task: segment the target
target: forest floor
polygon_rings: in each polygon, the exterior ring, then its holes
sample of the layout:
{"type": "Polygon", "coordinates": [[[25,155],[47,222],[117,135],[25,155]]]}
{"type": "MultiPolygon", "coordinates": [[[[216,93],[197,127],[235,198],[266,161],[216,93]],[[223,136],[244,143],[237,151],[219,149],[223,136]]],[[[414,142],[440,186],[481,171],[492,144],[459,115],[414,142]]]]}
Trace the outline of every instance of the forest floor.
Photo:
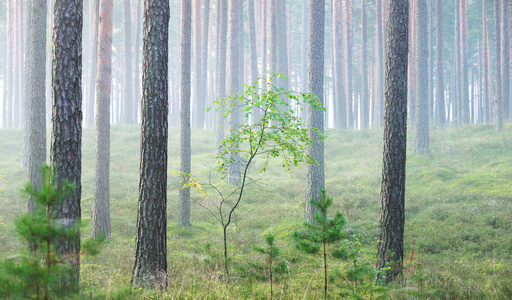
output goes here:
{"type": "MultiPolygon", "coordinates": [[[[431,131],[431,155],[414,155],[414,131],[409,128],[407,165],[404,279],[401,285],[383,290],[374,286],[368,267],[374,265],[379,220],[382,153],[382,130],[326,130],[328,138],[325,142],[326,193],[335,200],[331,214],[341,211],[347,220],[345,227],[347,238],[341,245],[354,245],[357,238],[362,245],[356,260],[345,261],[332,258],[329,262],[330,283],[329,298],[369,298],[512,299],[512,133],[512,124],[508,123],[503,132],[496,132],[494,126],[474,125],[431,131]]],[[[229,228],[229,250],[232,279],[225,281],[219,257],[222,250],[220,223],[204,207],[215,210],[214,204],[217,200],[213,191],[207,184],[210,180],[226,192],[230,189],[216,174],[216,161],[213,154],[214,134],[210,131],[192,131],[192,174],[212,198],[192,189],[191,228],[178,228],[178,176],[171,171],[179,171],[179,130],[170,128],[169,140],[168,189],[168,290],[163,292],[134,289],[129,286],[134,257],[138,191],[140,127],[115,124],[111,133],[111,209],[112,241],[104,246],[97,257],[82,257],[81,276],[81,298],[102,299],[241,299],[268,299],[270,292],[268,282],[260,279],[266,275],[252,263],[265,264],[265,258],[253,250],[254,245],[265,247],[264,234],[272,233],[276,235],[275,244],[282,250],[278,260],[286,263],[287,269],[276,277],[273,296],[277,299],[323,299],[322,258],[303,254],[295,249],[290,234],[301,229],[304,212],[305,166],[293,169],[290,175],[277,161],[271,163],[265,173],[257,173],[262,161],[257,161],[250,175],[253,180],[236,214],[236,223],[229,228]],[[212,244],[210,254],[203,248],[208,242],[212,244]]],[[[17,252],[24,246],[15,238],[13,218],[26,211],[27,198],[20,192],[27,182],[27,171],[20,168],[21,131],[1,129],[0,137],[0,258],[17,252]]],[[[83,135],[82,170],[82,219],[86,225],[82,230],[82,239],[90,238],[94,156],[94,131],[86,128],[83,135]]]]}

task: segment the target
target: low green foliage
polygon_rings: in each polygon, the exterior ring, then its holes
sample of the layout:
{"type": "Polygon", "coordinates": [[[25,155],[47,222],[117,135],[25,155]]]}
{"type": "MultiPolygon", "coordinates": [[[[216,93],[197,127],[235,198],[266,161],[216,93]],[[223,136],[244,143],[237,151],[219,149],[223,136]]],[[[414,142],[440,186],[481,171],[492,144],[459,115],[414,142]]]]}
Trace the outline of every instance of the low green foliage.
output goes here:
{"type": "MultiPolygon", "coordinates": [[[[328,218],[328,209],[333,205],[333,199],[326,196],[326,191],[321,189],[319,202],[312,199],[310,201],[312,205],[318,209],[314,217],[317,222],[314,224],[304,223],[304,225],[306,232],[297,231],[292,236],[296,243],[297,248],[302,251],[309,254],[318,254],[319,252],[323,255],[324,279],[324,298],[327,299],[328,291],[327,251],[327,245],[338,242],[343,238],[342,227],[346,224],[343,215],[338,211],[332,220],[328,218]]],[[[332,252],[334,257],[339,258],[346,252],[346,248],[338,248],[332,252]]]]}

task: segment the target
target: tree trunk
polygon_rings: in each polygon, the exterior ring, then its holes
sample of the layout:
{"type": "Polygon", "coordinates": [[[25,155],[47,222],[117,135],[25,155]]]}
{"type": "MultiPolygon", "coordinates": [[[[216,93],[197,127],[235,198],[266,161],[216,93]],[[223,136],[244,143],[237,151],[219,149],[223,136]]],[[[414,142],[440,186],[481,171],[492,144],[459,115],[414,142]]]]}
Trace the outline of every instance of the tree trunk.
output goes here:
{"type": "Polygon", "coordinates": [[[343,35],[342,28],[342,0],[334,0],[334,5],[333,10],[334,16],[333,20],[334,32],[334,41],[333,45],[334,49],[334,97],[336,111],[335,114],[335,128],[347,128],[347,111],[346,113],[347,105],[345,99],[345,92],[343,88],[343,65],[342,61],[343,59],[342,54],[343,46],[342,39],[343,35]]]}
{"type": "MultiPolygon", "coordinates": [[[[31,185],[41,188],[41,166],[46,163],[46,90],[46,30],[47,0],[33,0],[33,4],[31,8],[31,18],[29,38],[30,40],[30,60],[31,64],[29,80],[28,79],[29,92],[28,96],[29,116],[29,176],[31,185]]],[[[28,207],[29,213],[35,213],[35,202],[30,201],[28,207]]]]}
{"type": "Polygon", "coordinates": [[[133,73],[133,93],[132,95],[134,100],[133,103],[133,119],[134,123],[137,123],[139,114],[140,102],[141,97],[140,92],[141,81],[139,60],[141,51],[140,50],[140,43],[141,39],[140,37],[142,29],[141,28],[142,22],[141,18],[142,6],[142,0],[133,0],[137,3],[136,16],[136,27],[134,47],[133,73]]]}
{"type": "Polygon", "coordinates": [[[22,24],[22,0],[20,1],[15,1],[14,4],[14,59],[14,79],[13,90],[12,113],[13,115],[12,120],[12,124],[14,128],[20,127],[21,104],[22,100],[21,89],[21,71],[22,73],[21,64],[21,49],[22,32],[21,28],[22,24]]]}
{"type": "MultiPolygon", "coordinates": [[[[52,76],[53,98],[52,132],[51,153],[50,161],[54,165],[58,185],[64,180],[74,185],[74,189],[55,210],[55,217],[67,228],[74,227],[81,217],[81,173],[82,101],[81,83],[82,71],[82,35],[83,13],[83,2],[79,0],[71,0],[67,1],[56,1],[54,6],[53,49],[53,72],[52,76]]],[[[80,234],[68,241],[60,241],[57,246],[57,251],[62,255],[69,258],[74,271],[70,280],[70,289],[78,292],[80,256],[80,234]]]]}
{"type": "Polygon", "coordinates": [[[353,112],[354,100],[352,88],[352,51],[352,39],[351,16],[352,12],[351,11],[350,0],[344,0],[345,8],[345,20],[346,24],[345,28],[346,32],[345,31],[346,42],[345,46],[346,52],[345,58],[346,74],[346,98],[347,128],[354,128],[354,114],[353,112]]]}
{"type": "Polygon", "coordinates": [[[144,2],[143,45],[143,72],[142,103],[141,154],[136,244],[135,251],[135,260],[131,282],[135,286],[158,288],[167,288],[167,252],[166,241],[167,219],[166,215],[167,207],[167,154],[168,132],[168,32],[170,11],[168,0],[150,0],[144,2]]]}
{"type": "Polygon", "coordinates": [[[203,128],[207,127],[205,115],[207,99],[207,93],[208,87],[207,83],[208,59],[208,46],[209,28],[210,6],[210,0],[205,0],[203,10],[202,34],[201,65],[201,71],[200,86],[202,87],[199,91],[199,96],[200,104],[198,101],[197,106],[195,117],[198,121],[197,128],[203,128]]]}
{"type": "Polygon", "coordinates": [[[89,44],[91,48],[90,53],[91,53],[89,82],[88,86],[86,115],[85,126],[88,127],[93,127],[95,114],[94,114],[96,78],[97,74],[97,53],[98,35],[99,13],[99,8],[100,0],[90,0],[90,4],[89,8],[91,12],[89,27],[90,36],[89,39],[89,44]]]}
{"type": "Polygon", "coordinates": [[[416,39],[416,63],[415,67],[416,77],[416,95],[417,107],[416,128],[415,153],[420,154],[428,154],[430,150],[429,123],[429,110],[428,87],[429,82],[428,73],[428,59],[429,55],[428,50],[428,34],[427,30],[428,26],[427,5],[426,0],[417,0],[416,4],[415,19],[416,17],[415,28],[416,31],[414,35],[416,39]]]}
{"type": "Polygon", "coordinates": [[[489,74],[488,55],[489,43],[487,25],[487,9],[486,0],[483,0],[483,11],[482,15],[483,23],[483,40],[482,45],[483,67],[483,75],[482,73],[483,81],[483,101],[482,99],[483,105],[483,123],[487,124],[491,122],[490,120],[489,89],[489,74]]]}
{"type": "Polygon", "coordinates": [[[428,101],[429,119],[433,124],[435,119],[434,112],[434,52],[434,24],[435,0],[430,0],[428,9],[429,9],[428,19],[429,24],[428,25],[428,101]]]}
{"type": "Polygon", "coordinates": [[[509,44],[510,40],[509,31],[510,22],[509,15],[509,1],[502,1],[502,12],[501,16],[502,20],[502,40],[501,38],[502,61],[501,65],[502,69],[502,103],[503,119],[508,121],[509,117],[510,103],[509,104],[510,91],[509,93],[510,85],[510,49],[509,44]]]}
{"type": "Polygon", "coordinates": [[[112,36],[113,0],[101,0],[99,11],[100,15],[98,27],[98,49],[96,101],[95,136],[95,181],[92,214],[92,235],[93,239],[97,239],[103,234],[107,240],[111,238],[110,215],[110,178],[109,174],[110,158],[110,107],[112,63],[112,36]]]}
{"type": "Polygon", "coordinates": [[[386,96],[384,134],[384,148],[381,193],[380,233],[377,257],[377,268],[390,267],[384,279],[379,273],[376,280],[388,282],[394,281],[402,274],[404,221],[405,191],[406,140],[407,126],[407,75],[408,53],[408,36],[409,0],[388,0],[388,7],[389,13],[387,26],[386,77],[386,96]]]}
{"type": "Polygon", "coordinates": [[[461,25],[460,30],[460,38],[461,38],[460,42],[461,52],[460,56],[461,66],[461,86],[462,90],[461,95],[461,104],[462,123],[467,125],[470,121],[469,96],[469,85],[468,81],[469,79],[468,70],[467,37],[467,0],[461,0],[460,5],[460,21],[461,25]]]}
{"type": "MultiPolygon", "coordinates": [[[[316,96],[323,107],[324,101],[324,45],[325,23],[325,0],[309,0],[309,24],[308,81],[308,92],[316,96]]],[[[308,165],[306,176],[306,192],[305,221],[312,225],[315,221],[314,216],[316,212],[316,208],[311,204],[310,200],[320,201],[320,190],[325,188],[324,159],[324,146],[323,142],[319,142],[319,135],[311,128],[316,128],[319,133],[323,133],[324,117],[322,110],[316,110],[309,106],[308,109],[308,135],[314,142],[306,151],[315,159],[317,163],[308,165]]]]}
{"type": "MultiPolygon", "coordinates": [[[[243,76],[239,72],[240,54],[239,49],[240,45],[239,14],[242,7],[240,0],[230,0],[229,29],[228,50],[228,71],[227,90],[229,95],[233,97],[232,101],[236,101],[239,99],[235,96],[240,93],[240,76],[243,76]]],[[[236,185],[240,184],[241,177],[240,176],[240,160],[237,154],[233,154],[230,158],[232,161],[228,169],[227,180],[228,182],[236,185]]],[[[238,111],[233,111],[229,116],[228,122],[229,124],[229,130],[234,130],[239,124],[239,115],[238,111]]]]}
{"type": "Polygon", "coordinates": [[[12,46],[13,42],[12,31],[12,0],[6,0],[6,36],[7,34],[6,44],[7,48],[5,62],[4,90],[2,125],[3,128],[12,127],[12,62],[12,46]]]}
{"type": "Polygon", "coordinates": [[[496,113],[496,127],[497,131],[503,131],[503,111],[502,78],[501,70],[503,62],[501,58],[501,29],[500,25],[501,13],[502,6],[499,0],[495,0],[494,3],[495,32],[495,53],[496,57],[495,68],[495,99],[496,105],[495,109],[496,113]]]}
{"type": "MultiPolygon", "coordinates": [[[[220,2],[219,32],[218,37],[219,42],[218,47],[218,52],[217,66],[218,70],[217,83],[217,98],[226,96],[226,63],[227,41],[227,15],[228,5],[227,0],[219,0],[220,2]]],[[[215,144],[217,147],[216,155],[220,155],[220,150],[218,147],[224,138],[224,125],[223,110],[218,110],[216,118],[216,135],[215,144]]]]}
{"type": "MultiPolygon", "coordinates": [[[[255,5],[254,0],[248,0],[248,11],[249,33],[250,59],[251,63],[251,73],[250,84],[253,84],[258,78],[258,70],[257,63],[258,65],[257,50],[256,35],[255,12],[255,5]]],[[[253,111],[253,123],[258,123],[261,117],[258,109],[253,111]]]]}
{"type": "MultiPolygon", "coordinates": [[[[198,124],[204,122],[204,116],[200,121],[197,117],[199,112],[199,107],[202,106],[204,107],[204,99],[200,99],[200,92],[203,88],[201,85],[200,75],[201,73],[201,66],[202,58],[201,60],[202,49],[201,45],[202,41],[201,34],[201,0],[193,0],[192,3],[193,17],[194,21],[193,28],[193,37],[194,47],[193,51],[194,55],[194,70],[192,80],[193,80],[191,92],[191,99],[193,103],[193,112],[192,116],[193,124],[194,128],[203,128],[198,124]]],[[[190,111],[188,114],[190,119],[190,111]]],[[[182,25],[184,24],[182,20],[182,25]]],[[[192,67],[192,64],[189,66],[192,67]]],[[[181,16],[185,17],[184,15],[181,16]]]]}
{"type": "MultiPolygon", "coordinates": [[[[184,187],[183,185],[189,177],[186,175],[191,173],[191,140],[190,111],[191,89],[191,36],[192,26],[191,22],[192,12],[192,3],[189,1],[182,1],[182,25],[181,59],[181,88],[180,111],[180,172],[184,173],[181,179],[179,194],[179,224],[182,226],[190,226],[190,187],[184,187]]],[[[196,68],[196,73],[201,71],[196,68]]],[[[198,73],[194,74],[197,78],[198,73]]],[[[196,67],[198,61],[196,59],[196,67]]]]}
{"type": "Polygon", "coordinates": [[[376,93],[376,114],[375,118],[377,126],[382,127],[384,119],[384,63],[383,50],[385,47],[383,41],[383,29],[381,25],[383,23],[382,10],[383,10],[381,1],[377,0],[376,25],[376,35],[377,43],[376,41],[377,62],[376,66],[377,68],[377,72],[375,76],[377,80],[376,93]]]}
{"type": "Polygon", "coordinates": [[[30,87],[29,84],[29,80],[31,64],[30,59],[30,51],[31,47],[30,43],[31,41],[29,37],[30,35],[31,14],[31,9],[33,6],[33,0],[27,0],[25,3],[25,13],[27,17],[25,25],[25,39],[24,37],[25,44],[23,48],[24,61],[23,70],[24,77],[22,87],[23,87],[22,106],[22,128],[23,136],[22,143],[21,160],[22,164],[21,167],[27,170],[29,163],[29,111],[28,113],[29,91],[30,87]]]}
{"type": "Polygon", "coordinates": [[[443,42],[443,25],[442,4],[442,0],[437,0],[436,25],[436,118],[438,126],[443,126],[446,120],[445,113],[444,83],[443,51],[444,47],[443,42]]]}
{"type": "MultiPolygon", "coordinates": [[[[308,5],[307,0],[302,0],[301,19],[301,58],[300,89],[301,92],[306,92],[307,88],[307,54],[308,50],[307,46],[308,40],[308,5]]],[[[305,122],[307,117],[307,107],[303,107],[301,111],[301,117],[303,122],[305,122]]]]}
{"type": "Polygon", "coordinates": [[[362,67],[362,96],[361,103],[362,107],[361,114],[361,128],[366,129],[370,127],[369,120],[370,122],[369,115],[370,111],[369,109],[370,103],[368,85],[368,74],[367,41],[367,19],[366,4],[366,0],[361,0],[361,45],[362,67]]]}
{"type": "MultiPolygon", "coordinates": [[[[286,5],[285,0],[276,0],[277,4],[277,29],[278,67],[277,71],[282,74],[288,77],[288,59],[287,30],[286,5]]],[[[283,89],[288,89],[288,80],[280,80],[279,84],[283,89]]]]}
{"type": "Polygon", "coordinates": [[[131,21],[130,4],[130,0],[124,0],[123,11],[123,42],[124,66],[122,97],[121,106],[121,110],[120,121],[129,124],[133,123],[133,97],[132,93],[133,89],[132,82],[133,77],[132,70],[132,57],[131,34],[131,21]]]}
{"type": "Polygon", "coordinates": [[[409,120],[411,125],[414,126],[416,125],[416,108],[417,104],[416,97],[416,69],[415,71],[416,61],[416,20],[415,16],[416,14],[416,6],[417,0],[410,0],[409,15],[411,16],[409,19],[409,25],[410,29],[408,34],[409,40],[408,68],[408,100],[409,120]]]}

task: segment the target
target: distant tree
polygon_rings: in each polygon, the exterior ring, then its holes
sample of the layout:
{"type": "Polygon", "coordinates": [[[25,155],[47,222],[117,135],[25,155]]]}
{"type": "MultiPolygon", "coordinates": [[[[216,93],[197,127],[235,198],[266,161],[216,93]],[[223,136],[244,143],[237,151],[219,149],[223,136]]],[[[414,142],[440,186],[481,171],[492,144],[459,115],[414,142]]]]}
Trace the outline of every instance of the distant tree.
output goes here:
{"type": "Polygon", "coordinates": [[[134,267],[132,273],[131,284],[135,286],[162,288],[167,288],[167,218],[166,214],[167,202],[167,154],[168,130],[168,30],[170,11],[168,0],[150,0],[144,2],[143,47],[143,93],[141,106],[142,110],[141,154],[137,227],[134,267]]]}
{"type": "Polygon", "coordinates": [[[414,67],[416,74],[416,86],[415,88],[417,105],[415,152],[419,154],[426,154],[430,152],[429,121],[429,110],[428,87],[429,81],[428,74],[428,58],[429,54],[427,25],[428,21],[427,8],[427,4],[426,0],[417,0],[416,4],[415,19],[416,17],[415,28],[416,32],[414,36],[416,39],[416,64],[414,67]]]}
{"type": "Polygon", "coordinates": [[[89,5],[89,9],[91,12],[89,20],[89,34],[90,56],[90,60],[89,64],[90,66],[88,87],[86,105],[86,110],[85,127],[93,127],[94,123],[95,113],[94,115],[95,97],[96,80],[97,72],[97,54],[98,34],[99,14],[99,10],[100,0],[90,0],[89,5]]]}
{"type": "Polygon", "coordinates": [[[500,23],[501,17],[501,12],[502,6],[500,0],[495,0],[494,3],[495,32],[495,83],[495,99],[496,107],[495,105],[496,117],[496,127],[497,131],[503,131],[503,107],[502,82],[501,65],[503,62],[501,56],[501,38],[502,40],[500,23]]]}
{"type": "MultiPolygon", "coordinates": [[[[307,69],[308,35],[309,37],[308,30],[308,0],[302,0],[301,8],[301,62],[300,81],[301,85],[300,86],[300,90],[304,93],[307,89],[307,69]]],[[[301,116],[304,122],[307,118],[307,107],[301,111],[301,116]]]]}
{"type": "Polygon", "coordinates": [[[381,273],[377,276],[377,281],[391,282],[402,274],[404,221],[405,186],[406,143],[407,121],[407,81],[409,0],[389,0],[388,4],[387,39],[386,64],[386,96],[384,134],[384,148],[381,193],[381,206],[380,233],[377,257],[377,269],[381,269],[389,264],[390,269],[384,279],[381,273]]]}
{"type": "Polygon", "coordinates": [[[346,85],[346,114],[347,128],[354,128],[354,119],[353,108],[354,100],[352,88],[352,55],[353,51],[352,38],[352,23],[351,17],[352,13],[351,11],[350,0],[344,0],[345,12],[345,37],[346,41],[345,46],[345,65],[346,71],[345,75],[346,85]]]}
{"type": "MultiPolygon", "coordinates": [[[[34,0],[31,10],[32,17],[31,19],[29,39],[31,40],[30,44],[30,59],[31,63],[30,74],[28,82],[29,88],[28,100],[29,112],[29,176],[30,184],[37,188],[40,188],[41,180],[41,166],[45,164],[46,160],[46,99],[45,94],[46,82],[46,26],[47,4],[46,0],[34,0]]],[[[30,213],[35,212],[35,202],[29,201],[28,209],[30,213]]]]}
{"type": "MultiPolygon", "coordinates": [[[[200,90],[207,87],[201,87],[201,65],[202,61],[201,57],[202,53],[202,37],[201,0],[191,0],[192,9],[191,18],[193,18],[193,25],[191,31],[194,45],[193,52],[194,59],[193,64],[193,77],[191,77],[193,81],[191,92],[191,102],[193,102],[193,110],[192,119],[194,128],[203,128],[204,118],[200,119],[198,117],[199,110],[204,111],[205,107],[205,102],[203,97],[202,99],[200,90]]],[[[183,13],[182,11],[182,17],[187,17],[183,13]]],[[[192,62],[190,66],[192,68],[192,62]]]]}
{"type": "Polygon", "coordinates": [[[206,106],[207,93],[208,85],[207,87],[208,59],[208,48],[209,26],[210,4],[210,0],[205,0],[203,9],[202,14],[202,38],[201,47],[202,45],[201,54],[201,65],[200,86],[202,87],[199,91],[199,99],[201,102],[196,104],[197,108],[194,114],[198,122],[197,128],[204,128],[206,124],[206,120],[205,116],[206,106]]]}
{"type": "MultiPolygon", "coordinates": [[[[229,95],[234,96],[240,93],[241,84],[239,71],[240,55],[239,49],[240,45],[239,14],[242,7],[240,0],[230,0],[229,27],[228,52],[228,70],[227,91],[229,95]]],[[[238,185],[241,183],[240,164],[240,159],[237,153],[231,153],[231,159],[235,162],[229,165],[227,180],[230,183],[238,185]]],[[[235,111],[229,115],[228,125],[230,131],[236,128],[240,123],[240,116],[239,111],[235,111]]]]}
{"type": "MultiPolygon", "coordinates": [[[[227,29],[228,21],[227,16],[228,4],[227,0],[219,0],[220,12],[219,16],[218,35],[218,47],[217,51],[218,55],[217,62],[217,94],[216,98],[223,97],[227,96],[226,89],[226,69],[227,35],[227,29]]],[[[216,126],[215,145],[219,145],[224,138],[223,115],[222,110],[218,110],[216,116],[216,126]]],[[[218,147],[216,151],[219,151],[218,147]]]]}
{"type": "Polygon", "coordinates": [[[362,96],[361,103],[362,101],[361,120],[361,128],[369,128],[369,106],[370,98],[369,100],[368,79],[368,71],[367,38],[367,15],[366,0],[361,0],[361,40],[362,74],[362,96]]]}
{"type": "MultiPolygon", "coordinates": [[[[324,43],[325,21],[325,0],[309,0],[309,18],[308,73],[308,92],[314,95],[318,98],[319,103],[323,106],[324,100],[324,43]]],[[[305,222],[312,224],[315,222],[316,207],[311,204],[310,198],[317,202],[320,200],[320,190],[324,189],[325,185],[324,162],[324,143],[318,142],[320,138],[319,134],[323,134],[324,122],[324,118],[323,111],[308,107],[308,115],[307,122],[308,128],[315,128],[318,130],[313,130],[309,129],[308,135],[313,141],[312,145],[307,149],[307,154],[313,157],[318,162],[307,166],[306,181],[306,187],[305,222]]]]}
{"type": "MultiPolygon", "coordinates": [[[[250,83],[252,83],[258,79],[258,65],[257,48],[256,35],[255,12],[255,0],[248,0],[248,12],[249,34],[250,60],[250,71],[251,69],[250,83]]],[[[255,111],[252,122],[257,121],[261,116],[259,111],[255,111]]],[[[265,50],[263,48],[263,53],[265,50]]]]}
{"type": "Polygon", "coordinates": [[[503,119],[507,121],[510,117],[510,51],[510,28],[509,9],[510,1],[503,1],[502,4],[501,17],[502,21],[502,37],[501,41],[502,61],[501,65],[502,71],[502,101],[503,119]]]}
{"type": "Polygon", "coordinates": [[[134,106],[133,111],[133,120],[135,124],[138,120],[138,113],[140,106],[141,97],[140,92],[141,81],[139,61],[141,51],[140,50],[141,35],[142,29],[141,30],[142,22],[141,16],[142,12],[142,0],[134,0],[137,6],[136,11],[136,19],[135,17],[136,29],[134,43],[133,66],[133,91],[132,95],[134,100],[133,103],[134,106]]]}
{"type": "Polygon", "coordinates": [[[22,139],[21,160],[21,166],[23,169],[27,169],[29,165],[29,102],[29,80],[31,69],[30,52],[31,48],[30,31],[31,20],[32,14],[33,0],[26,0],[25,5],[25,12],[26,16],[24,32],[25,39],[24,40],[25,44],[23,48],[24,53],[23,53],[25,62],[23,68],[23,82],[22,89],[23,87],[22,106],[22,131],[23,135],[22,139]]]}
{"type": "MultiPolygon", "coordinates": [[[[50,161],[55,167],[55,173],[58,186],[65,180],[74,186],[73,190],[54,211],[56,219],[60,220],[67,228],[73,227],[81,218],[81,159],[82,121],[82,88],[81,84],[82,70],[82,35],[83,13],[83,1],[77,0],[69,0],[65,1],[56,1],[54,5],[53,48],[53,68],[52,80],[53,94],[52,136],[50,161]]],[[[57,252],[67,257],[75,271],[68,285],[71,290],[78,290],[80,258],[80,235],[78,234],[74,239],[58,243],[57,252]]]]}
{"type": "MultiPolygon", "coordinates": [[[[278,63],[277,68],[277,72],[286,76],[289,76],[288,71],[288,48],[287,41],[288,43],[287,32],[287,28],[286,19],[287,21],[286,12],[286,0],[276,0],[277,18],[277,57],[278,63]]],[[[281,80],[280,83],[284,89],[288,89],[288,80],[281,80]]]]}
{"type": "Polygon", "coordinates": [[[383,54],[385,47],[383,39],[383,30],[382,26],[383,22],[382,9],[382,1],[376,0],[376,32],[375,36],[376,40],[376,50],[375,48],[376,56],[376,73],[375,75],[377,83],[376,86],[376,103],[374,120],[375,125],[381,127],[383,126],[384,114],[384,64],[385,66],[383,54]]]}
{"type": "Polygon", "coordinates": [[[343,73],[343,65],[342,61],[343,57],[342,53],[344,48],[343,47],[342,39],[343,35],[342,12],[342,0],[334,0],[333,3],[334,16],[333,20],[334,32],[334,40],[333,44],[334,48],[334,85],[335,105],[336,109],[335,116],[335,127],[340,128],[347,128],[347,115],[346,111],[347,107],[345,99],[345,92],[343,88],[343,82],[344,78],[343,73]]]}
{"type": "Polygon", "coordinates": [[[461,89],[462,89],[460,102],[461,102],[460,110],[461,116],[461,121],[464,125],[470,122],[470,111],[469,107],[470,103],[469,95],[469,91],[468,60],[468,48],[467,41],[468,43],[467,30],[468,32],[467,23],[467,5],[468,5],[466,0],[460,0],[460,54],[461,70],[460,74],[461,78],[461,89]]]}
{"type": "Polygon", "coordinates": [[[110,164],[110,108],[112,65],[112,38],[113,0],[100,0],[100,22],[98,25],[98,55],[96,99],[95,144],[95,180],[92,213],[92,235],[94,239],[106,237],[109,240],[111,236],[110,219],[110,178],[109,174],[110,164]]]}
{"type": "Polygon", "coordinates": [[[489,53],[488,55],[489,43],[487,23],[487,9],[486,0],[483,0],[482,5],[483,34],[482,50],[483,62],[483,75],[482,73],[483,81],[483,123],[490,123],[490,93],[489,84],[490,86],[489,77],[489,71],[490,65],[489,67],[488,61],[489,53]]]}
{"type": "MultiPolygon", "coordinates": [[[[184,174],[184,180],[191,171],[191,135],[190,112],[191,90],[191,40],[192,26],[191,22],[192,14],[192,5],[191,1],[182,1],[182,8],[181,41],[181,88],[180,111],[180,171],[184,174]]],[[[190,226],[190,188],[183,185],[179,191],[179,224],[183,226],[190,226]]],[[[196,68],[196,72],[201,71],[196,68]]]]}
{"type": "Polygon", "coordinates": [[[444,81],[443,54],[443,21],[442,4],[442,0],[436,0],[437,4],[436,5],[436,120],[438,125],[441,126],[445,123],[446,120],[445,113],[444,81]]]}
{"type": "Polygon", "coordinates": [[[134,106],[133,103],[133,90],[132,83],[133,85],[132,62],[132,58],[131,27],[132,25],[130,9],[130,0],[123,0],[123,51],[124,57],[123,76],[123,96],[121,106],[121,121],[129,124],[134,122],[133,119],[134,116],[133,111],[134,106]]]}

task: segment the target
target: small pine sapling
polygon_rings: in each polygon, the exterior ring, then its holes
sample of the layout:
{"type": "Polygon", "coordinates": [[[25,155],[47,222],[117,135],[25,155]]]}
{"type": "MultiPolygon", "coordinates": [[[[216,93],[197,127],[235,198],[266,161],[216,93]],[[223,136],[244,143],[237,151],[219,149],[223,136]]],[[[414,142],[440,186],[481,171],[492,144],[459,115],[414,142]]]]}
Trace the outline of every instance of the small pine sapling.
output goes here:
{"type": "MultiPolygon", "coordinates": [[[[53,218],[53,209],[61,203],[66,195],[73,189],[72,185],[63,181],[60,186],[56,186],[54,168],[45,165],[42,169],[42,182],[40,190],[30,184],[26,186],[25,191],[35,203],[35,211],[31,214],[25,214],[16,218],[15,223],[16,231],[22,240],[27,244],[29,249],[17,255],[13,255],[0,263],[0,297],[7,298],[15,298],[48,299],[56,297],[62,297],[69,292],[62,283],[70,278],[71,267],[65,257],[60,257],[55,250],[56,241],[73,240],[79,232],[79,223],[68,230],[63,225],[53,218]]],[[[87,250],[88,254],[96,254],[101,240],[89,241],[82,244],[82,249],[87,250]]]]}
{"type": "MultiPolygon", "coordinates": [[[[326,190],[320,190],[320,200],[318,201],[310,200],[311,204],[318,209],[317,213],[315,215],[315,224],[304,223],[303,225],[307,231],[305,233],[297,231],[292,236],[296,243],[296,247],[303,252],[310,254],[318,254],[322,247],[324,275],[324,298],[327,299],[328,285],[327,262],[327,245],[340,241],[343,237],[341,230],[345,223],[345,219],[341,213],[338,211],[333,219],[328,219],[328,208],[333,204],[333,199],[326,196],[326,190]]],[[[339,249],[334,251],[333,256],[338,258],[345,249],[339,249]]]]}
{"type": "Polygon", "coordinates": [[[280,255],[280,249],[275,246],[274,242],[275,238],[275,234],[267,234],[265,236],[267,248],[257,247],[259,246],[254,246],[254,250],[266,256],[268,267],[268,278],[270,286],[270,292],[271,290],[270,299],[273,300],[273,290],[274,274],[281,274],[285,272],[287,268],[286,263],[284,262],[275,263],[275,259],[280,255]]]}

